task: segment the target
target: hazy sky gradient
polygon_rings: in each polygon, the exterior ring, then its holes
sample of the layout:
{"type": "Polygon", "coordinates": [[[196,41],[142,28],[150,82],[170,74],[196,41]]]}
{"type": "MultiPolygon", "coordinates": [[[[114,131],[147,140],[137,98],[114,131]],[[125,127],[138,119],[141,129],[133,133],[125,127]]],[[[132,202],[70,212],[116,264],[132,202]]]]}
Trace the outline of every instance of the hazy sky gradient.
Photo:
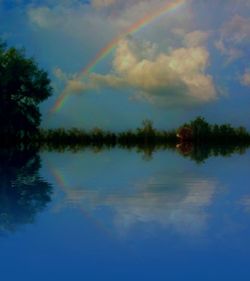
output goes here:
{"type": "Polygon", "coordinates": [[[11,45],[26,48],[27,54],[34,57],[49,73],[53,83],[55,95],[42,105],[44,127],[70,126],[90,128],[97,126],[107,129],[118,130],[137,127],[146,118],[153,120],[156,127],[163,128],[172,128],[198,115],[202,115],[212,122],[229,122],[235,125],[246,125],[249,129],[250,75],[249,49],[250,45],[250,0],[209,0],[187,0],[178,8],[164,15],[134,34],[124,37],[113,51],[96,65],[89,76],[84,76],[80,73],[109,42],[137,21],[172,0],[135,0],[131,1],[113,0],[72,1],[0,0],[0,36],[11,45]],[[68,97],[61,109],[52,114],[48,114],[60,95],[66,89],[68,97]]]}

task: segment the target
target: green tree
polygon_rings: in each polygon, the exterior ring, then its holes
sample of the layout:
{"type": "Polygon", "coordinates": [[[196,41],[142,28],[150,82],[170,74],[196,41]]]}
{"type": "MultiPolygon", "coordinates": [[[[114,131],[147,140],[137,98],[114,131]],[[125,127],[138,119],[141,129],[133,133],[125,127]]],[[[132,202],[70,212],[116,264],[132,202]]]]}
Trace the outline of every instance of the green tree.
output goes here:
{"type": "Polygon", "coordinates": [[[203,140],[207,140],[210,137],[211,133],[211,128],[208,122],[202,117],[197,117],[195,120],[190,122],[190,126],[192,130],[193,134],[193,138],[197,141],[203,140]]]}
{"type": "Polygon", "coordinates": [[[153,122],[151,120],[145,119],[147,120],[143,120],[142,124],[142,128],[138,128],[137,131],[138,134],[141,135],[151,136],[155,134],[155,131],[153,126],[153,122]]]}
{"type": "Polygon", "coordinates": [[[39,104],[51,95],[52,91],[47,73],[38,67],[37,63],[31,58],[26,58],[24,51],[14,48],[8,48],[5,43],[0,43],[0,126],[2,137],[12,136],[21,139],[28,138],[37,132],[41,121],[41,115],[39,109],[39,104]]]}

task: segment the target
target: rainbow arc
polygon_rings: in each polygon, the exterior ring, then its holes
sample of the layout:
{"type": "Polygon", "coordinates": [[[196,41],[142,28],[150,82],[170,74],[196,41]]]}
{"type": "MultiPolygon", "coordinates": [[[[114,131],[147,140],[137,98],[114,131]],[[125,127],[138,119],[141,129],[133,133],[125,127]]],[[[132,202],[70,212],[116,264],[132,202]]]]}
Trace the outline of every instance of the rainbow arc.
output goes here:
{"type": "MultiPolygon", "coordinates": [[[[175,0],[173,1],[169,1],[151,13],[146,15],[137,21],[127,28],[111,41],[103,48],[100,51],[95,57],[81,72],[78,76],[79,77],[85,76],[89,74],[94,70],[95,66],[101,62],[105,58],[114,50],[122,39],[127,36],[135,33],[139,31],[145,27],[168,13],[172,12],[186,3],[186,0],[175,0]]],[[[65,102],[68,96],[67,90],[64,90],[57,100],[51,111],[52,113],[60,110],[65,102]]]]}

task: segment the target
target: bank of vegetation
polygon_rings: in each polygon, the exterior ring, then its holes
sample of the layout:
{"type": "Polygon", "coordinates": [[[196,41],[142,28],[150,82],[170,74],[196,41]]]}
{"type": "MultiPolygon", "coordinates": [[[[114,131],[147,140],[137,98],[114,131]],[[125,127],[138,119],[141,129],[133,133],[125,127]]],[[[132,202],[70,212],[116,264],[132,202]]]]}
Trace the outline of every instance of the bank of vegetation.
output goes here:
{"type": "Polygon", "coordinates": [[[155,129],[152,122],[148,120],[144,121],[141,127],[135,130],[130,130],[116,133],[96,128],[90,131],[87,131],[75,128],[67,130],[62,128],[54,129],[41,130],[35,139],[41,145],[46,145],[51,148],[61,146],[105,146],[110,147],[118,145],[123,147],[144,146],[175,146],[179,144],[210,145],[246,145],[250,144],[250,133],[243,127],[234,128],[229,124],[225,124],[219,125],[215,124],[211,125],[203,117],[199,117],[194,120],[181,126],[176,129],[168,131],[155,129]]]}

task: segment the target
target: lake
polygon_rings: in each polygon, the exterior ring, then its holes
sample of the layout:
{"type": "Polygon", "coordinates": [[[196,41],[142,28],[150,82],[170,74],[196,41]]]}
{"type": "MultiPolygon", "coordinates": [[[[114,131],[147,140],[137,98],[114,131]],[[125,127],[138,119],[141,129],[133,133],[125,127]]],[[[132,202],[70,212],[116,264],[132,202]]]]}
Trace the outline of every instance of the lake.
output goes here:
{"type": "Polygon", "coordinates": [[[159,150],[152,153],[139,153],[134,149],[129,150],[114,148],[109,150],[89,149],[73,152],[27,152],[0,151],[0,172],[1,179],[0,200],[0,271],[2,280],[24,280],[28,281],[61,280],[86,281],[105,280],[128,281],[141,280],[250,280],[250,151],[233,154],[229,157],[209,157],[200,162],[188,157],[184,157],[173,150],[159,150]]]}

